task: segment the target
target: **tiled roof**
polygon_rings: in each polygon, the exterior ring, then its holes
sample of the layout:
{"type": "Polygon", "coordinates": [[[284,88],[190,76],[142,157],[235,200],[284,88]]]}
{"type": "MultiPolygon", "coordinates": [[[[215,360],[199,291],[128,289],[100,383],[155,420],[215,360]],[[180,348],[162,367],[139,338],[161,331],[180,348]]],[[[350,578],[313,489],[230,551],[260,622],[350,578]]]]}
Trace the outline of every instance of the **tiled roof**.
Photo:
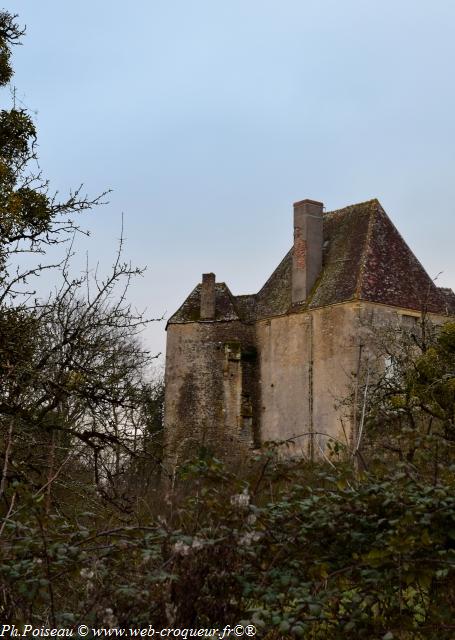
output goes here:
{"type": "MultiPolygon", "coordinates": [[[[307,300],[301,304],[292,306],[291,297],[292,248],[257,294],[234,297],[224,283],[217,283],[217,320],[242,319],[250,323],[256,319],[325,306],[352,300],[362,300],[420,311],[424,309],[431,312],[445,314],[455,314],[455,295],[451,289],[438,288],[421,265],[382,208],[379,201],[375,199],[324,214],[324,242],[322,271],[307,300]]],[[[169,322],[189,322],[198,320],[200,289],[199,285],[169,322]]]]}
{"type": "Polygon", "coordinates": [[[256,313],[257,317],[279,315],[287,312],[291,306],[292,268],[292,247],[278,266],[256,296],[256,313]]]}
{"type": "Polygon", "coordinates": [[[244,320],[248,322],[255,320],[257,316],[256,301],[257,296],[254,294],[249,294],[245,295],[239,295],[234,297],[236,306],[239,316],[244,320]]]}
{"type": "MultiPolygon", "coordinates": [[[[220,282],[215,284],[215,294],[216,298],[215,307],[216,311],[215,320],[220,321],[238,320],[239,316],[236,309],[236,302],[234,297],[225,283],[220,282]]],[[[201,284],[198,284],[193,290],[182,305],[173,315],[167,323],[183,323],[200,321],[200,300],[201,284]]]]}
{"type": "Polygon", "coordinates": [[[445,302],[440,290],[435,284],[405,242],[378,202],[377,209],[371,220],[371,232],[364,256],[365,263],[360,284],[359,296],[361,299],[418,310],[426,310],[434,312],[444,312],[445,302]]]}

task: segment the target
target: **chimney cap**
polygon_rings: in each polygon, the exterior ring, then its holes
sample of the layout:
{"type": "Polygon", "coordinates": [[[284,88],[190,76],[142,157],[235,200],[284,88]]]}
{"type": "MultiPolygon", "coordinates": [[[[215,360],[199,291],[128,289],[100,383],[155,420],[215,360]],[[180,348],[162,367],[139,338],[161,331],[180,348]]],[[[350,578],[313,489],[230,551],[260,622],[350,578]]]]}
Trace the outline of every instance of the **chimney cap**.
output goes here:
{"type": "Polygon", "coordinates": [[[293,206],[296,207],[307,204],[319,205],[318,206],[322,207],[324,206],[322,202],[313,200],[311,199],[303,199],[303,200],[295,202],[294,202],[293,206]]]}

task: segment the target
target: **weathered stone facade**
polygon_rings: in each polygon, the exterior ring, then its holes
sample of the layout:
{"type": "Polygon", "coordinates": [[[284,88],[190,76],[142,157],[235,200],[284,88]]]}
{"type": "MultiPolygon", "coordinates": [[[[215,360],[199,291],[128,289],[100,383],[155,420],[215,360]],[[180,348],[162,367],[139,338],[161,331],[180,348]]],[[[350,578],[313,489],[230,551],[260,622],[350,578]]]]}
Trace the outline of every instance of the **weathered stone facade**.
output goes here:
{"type": "Polygon", "coordinates": [[[360,344],[366,340],[362,328],[367,315],[379,324],[420,315],[423,311],[439,322],[455,314],[455,296],[451,290],[438,288],[424,270],[376,200],[325,214],[321,203],[305,200],[294,204],[294,245],[261,290],[255,295],[233,296],[225,283],[216,283],[214,274],[204,274],[202,284],[198,285],[168,322],[167,332],[165,424],[167,458],[176,465],[191,454],[205,449],[223,457],[241,458],[266,441],[288,441],[285,449],[289,454],[314,456],[322,452],[331,437],[351,445],[355,437],[355,418],[339,406],[340,399],[346,396],[358,363],[360,344]]]}

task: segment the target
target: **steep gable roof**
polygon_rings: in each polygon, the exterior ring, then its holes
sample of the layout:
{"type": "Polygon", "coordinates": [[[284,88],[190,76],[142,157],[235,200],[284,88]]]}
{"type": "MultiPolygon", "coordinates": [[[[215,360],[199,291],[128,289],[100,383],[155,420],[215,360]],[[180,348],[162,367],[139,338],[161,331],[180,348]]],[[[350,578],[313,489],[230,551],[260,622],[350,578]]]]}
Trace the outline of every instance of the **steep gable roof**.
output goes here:
{"type": "Polygon", "coordinates": [[[285,314],[290,307],[292,300],[291,294],[292,282],[292,247],[256,296],[256,313],[258,317],[285,314]]]}
{"type": "Polygon", "coordinates": [[[292,248],[258,294],[258,317],[265,317],[287,312],[315,308],[352,300],[362,300],[415,310],[446,314],[452,313],[455,295],[450,289],[445,293],[435,285],[376,199],[325,213],[323,231],[324,244],[323,269],[309,297],[302,304],[291,306],[292,248]]]}
{"type": "MultiPolygon", "coordinates": [[[[438,288],[410,249],[377,200],[373,199],[324,214],[323,225],[323,268],[307,300],[300,304],[292,306],[292,247],[258,293],[245,296],[233,296],[224,283],[217,283],[217,320],[242,319],[247,322],[263,318],[311,309],[353,300],[362,300],[420,311],[424,310],[442,314],[455,314],[455,294],[449,289],[438,288]]],[[[200,289],[199,284],[175,315],[168,322],[189,322],[198,320],[200,289]]]]}
{"type": "Polygon", "coordinates": [[[442,294],[408,246],[382,208],[379,204],[371,222],[371,231],[364,258],[365,263],[360,284],[359,298],[366,300],[413,309],[437,312],[442,311],[444,303],[442,294]]]}
{"type": "MultiPolygon", "coordinates": [[[[225,283],[221,282],[215,284],[215,321],[222,321],[238,320],[239,316],[236,309],[236,303],[234,297],[225,283]]],[[[198,284],[189,295],[181,306],[171,317],[167,323],[176,323],[195,322],[200,321],[200,302],[201,284],[198,284]]]]}

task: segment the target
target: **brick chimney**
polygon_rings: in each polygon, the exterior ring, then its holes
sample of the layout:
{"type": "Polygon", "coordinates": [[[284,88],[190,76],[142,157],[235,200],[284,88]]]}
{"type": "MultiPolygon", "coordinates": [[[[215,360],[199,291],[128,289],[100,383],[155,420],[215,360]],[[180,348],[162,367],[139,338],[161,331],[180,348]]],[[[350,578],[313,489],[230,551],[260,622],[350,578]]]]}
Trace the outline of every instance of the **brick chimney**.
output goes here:
{"type": "Polygon", "coordinates": [[[299,303],[304,301],[310,292],[322,268],[323,227],[323,203],[306,199],[294,204],[294,238],[292,272],[292,303],[299,303]]]}
{"type": "Polygon", "coordinates": [[[202,281],[200,303],[200,316],[201,320],[215,320],[215,283],[216,277],[214,273],[207,273],[202,275],[202,281]]]}

